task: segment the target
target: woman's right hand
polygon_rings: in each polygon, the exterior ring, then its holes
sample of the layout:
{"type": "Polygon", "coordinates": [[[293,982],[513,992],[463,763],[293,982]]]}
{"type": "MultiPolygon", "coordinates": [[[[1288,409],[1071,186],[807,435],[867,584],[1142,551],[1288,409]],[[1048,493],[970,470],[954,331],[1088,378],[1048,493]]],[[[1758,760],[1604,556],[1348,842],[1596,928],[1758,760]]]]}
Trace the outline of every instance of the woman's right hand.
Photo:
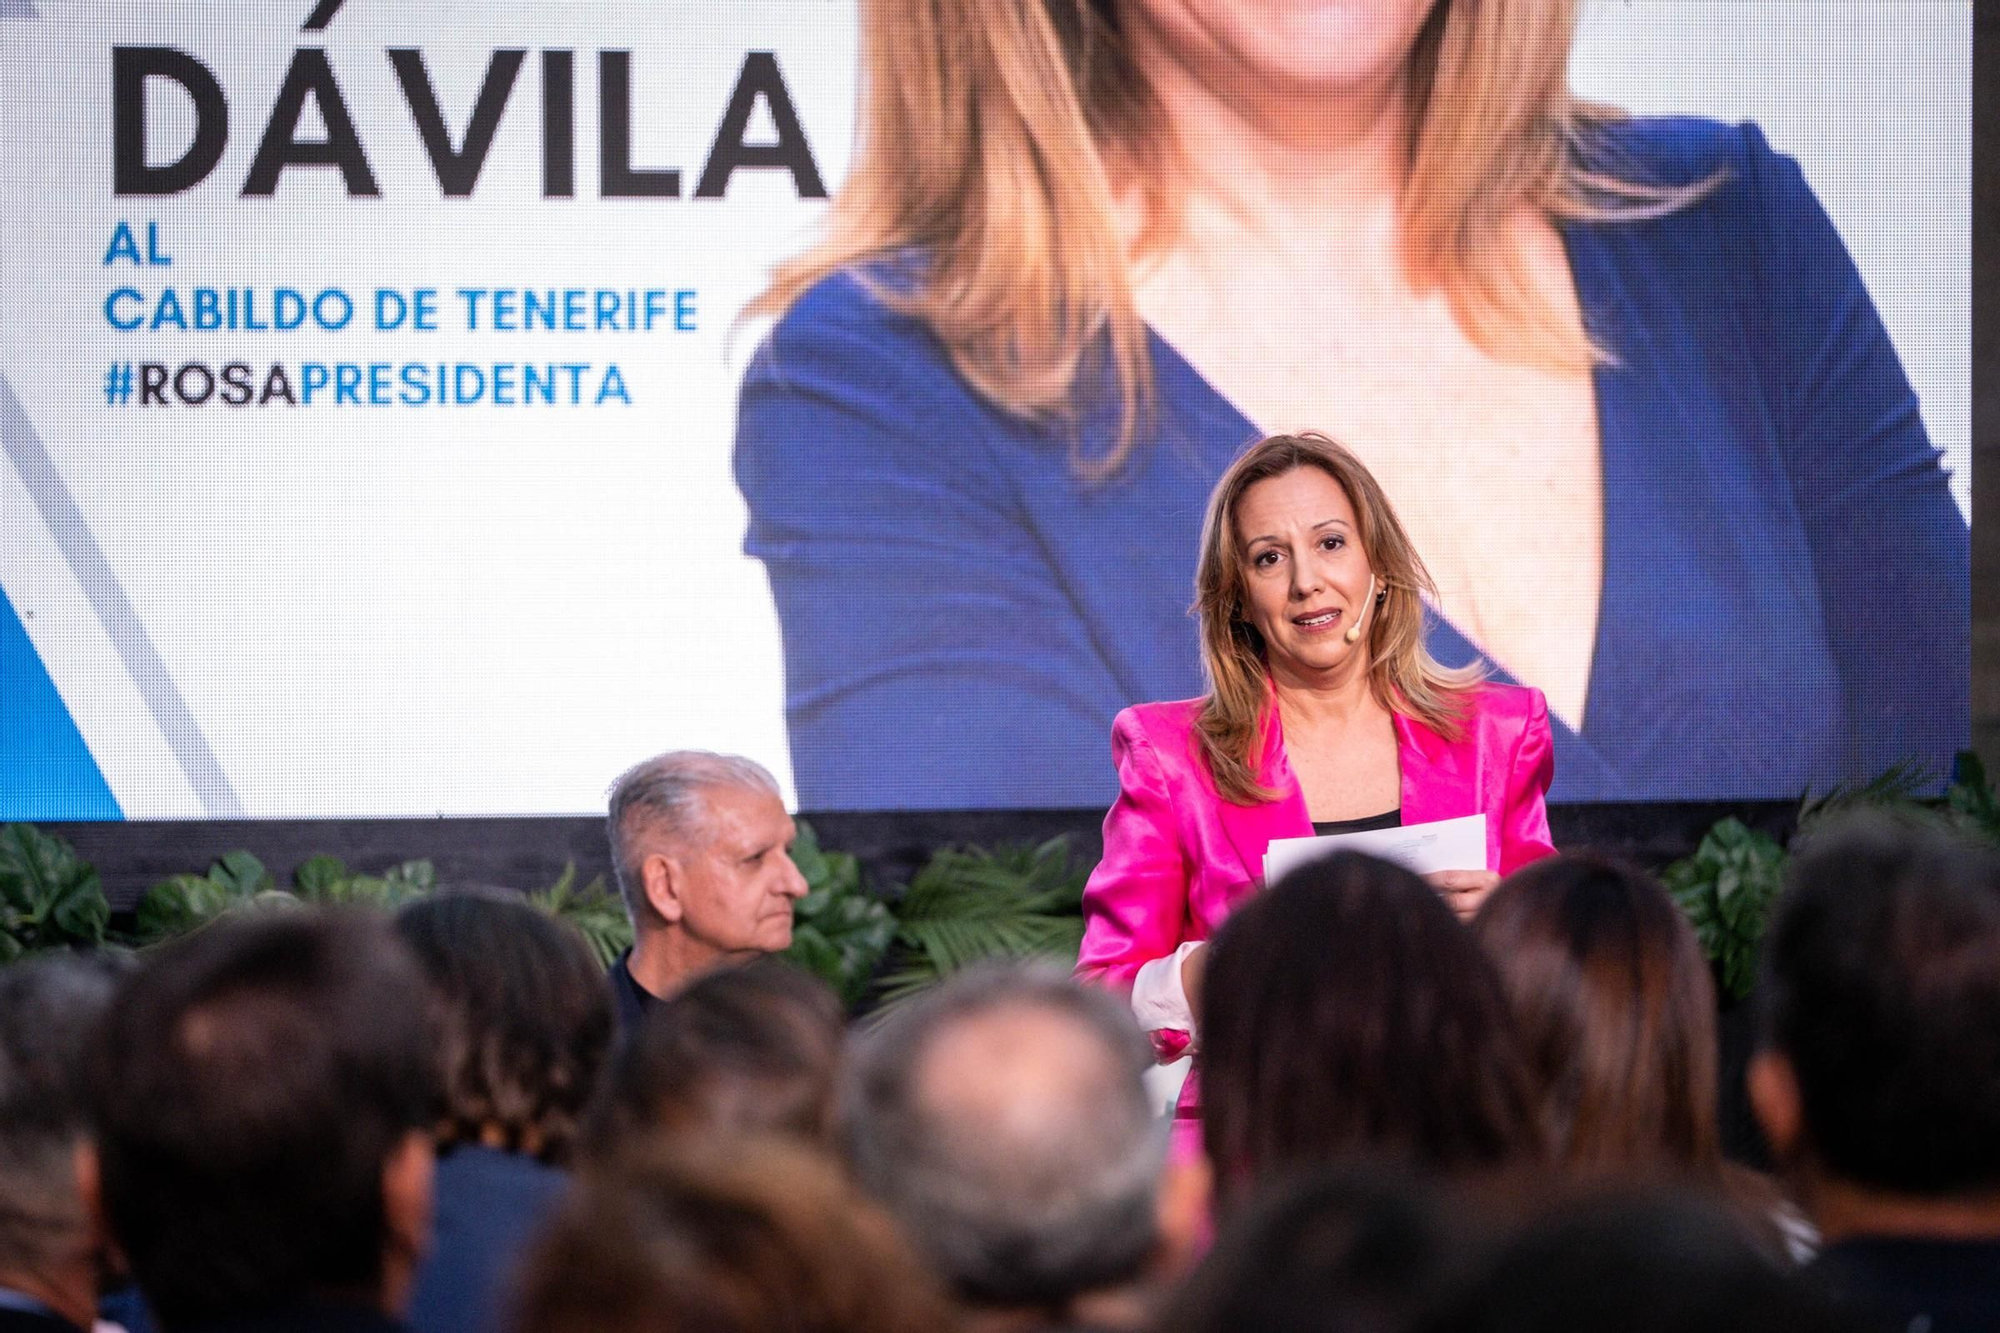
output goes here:
{"type": "Polygon", "coordinates": [[[1440,894],[1446,903],[1462,921],[1471,921],[1502,878],[1497,872],[1481,869],[1477,870],[1454,870],[1433,872],[1423,876],[1440,894]]]}
{"type": "Polygon", "coordinates": [[[1201,992],[1207,947],[1205,943],[1185,953],[1181,961],[1180,978],[1190,1012],[1199,1022],[1201,992]]]}

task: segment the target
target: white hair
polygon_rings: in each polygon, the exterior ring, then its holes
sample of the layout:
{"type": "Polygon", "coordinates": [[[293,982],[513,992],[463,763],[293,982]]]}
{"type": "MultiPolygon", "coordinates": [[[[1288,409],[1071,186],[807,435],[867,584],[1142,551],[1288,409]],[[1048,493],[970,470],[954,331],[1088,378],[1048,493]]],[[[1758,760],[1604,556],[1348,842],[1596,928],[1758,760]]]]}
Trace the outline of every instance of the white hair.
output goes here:
{"type": "Polygon", "coordinates": [[[644,855],[637,848],[642,833],[669,841],[697,839],[706,834],[708,809],[703,793],[714,787],[735,787],[780,795],[775,778],[758,763],[743,757],[698,750],[667,751],[636,765],[617,778],[609,794],[607,830],[615,878],[630,914],[636,922],[650,915],[640,865],[644,855]]]}

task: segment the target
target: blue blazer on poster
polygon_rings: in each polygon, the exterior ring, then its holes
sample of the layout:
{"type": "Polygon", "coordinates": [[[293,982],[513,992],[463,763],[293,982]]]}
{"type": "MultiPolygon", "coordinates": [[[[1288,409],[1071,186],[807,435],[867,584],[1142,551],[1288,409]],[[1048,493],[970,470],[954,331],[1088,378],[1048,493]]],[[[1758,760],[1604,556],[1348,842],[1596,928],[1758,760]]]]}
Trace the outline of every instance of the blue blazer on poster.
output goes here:
{"type": "MultiPolygon", "coordinates": [[[[1667,184],[1721,177],[1700,202],[1653,220],[1560,223],[1588,331],[1614,358],[1593,372],[1603,457],[1604,586],[1582,729],[1555,726],[1555,801],[1789,798],[1914,759],[1942,771],[1969,735],[1969,537],[1906,376],[1850,256],[1798,169],[1751,125],[1636,118],[1608,131],[1600,148],[1621,177],[1667,184]]],[[[742,387],[735,467],[751,516],[745,549],[765,564],[783,627],[790,748],[802,808],[1103,807],[1117,790],[1104,741],[1122,707],[1202,690],[1190,598],[1204,501],[1226,462],[1260,433],[1162,340],[1152,339],[1159,408],[1129,460],[1108,482],[1086,481],[1074,463],[1115,436],[1113,410],[1083,408],[1071,423],[1031,424],[988,404],[958,374],[930,330],[877,299],[909,266],[823,280],[788,310],[754,360],[742,387]]],[[[1477,650],[1447,619],[1436,619],[1429,646],[1447,664],[1471,661],[1477,650]]]]}

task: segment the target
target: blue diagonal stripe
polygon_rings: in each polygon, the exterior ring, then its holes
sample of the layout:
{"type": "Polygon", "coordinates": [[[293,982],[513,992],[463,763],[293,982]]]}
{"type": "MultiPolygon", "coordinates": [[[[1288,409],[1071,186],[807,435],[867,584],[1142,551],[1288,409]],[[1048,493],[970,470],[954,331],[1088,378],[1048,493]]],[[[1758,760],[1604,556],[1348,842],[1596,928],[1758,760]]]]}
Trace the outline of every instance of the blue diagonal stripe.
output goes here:
{"type": "Polygon", "coordinates": [[[0,374],[0,440],[70,568],[206,814],[215,818],[242,818],[242,806],[68,488],[5,376],[0,374]]]}
{"type": "Polygon", "coordinates": [[[0,819],[22,821],[121,819],[123,814],[6,594],[0,588],[0,819]]]}

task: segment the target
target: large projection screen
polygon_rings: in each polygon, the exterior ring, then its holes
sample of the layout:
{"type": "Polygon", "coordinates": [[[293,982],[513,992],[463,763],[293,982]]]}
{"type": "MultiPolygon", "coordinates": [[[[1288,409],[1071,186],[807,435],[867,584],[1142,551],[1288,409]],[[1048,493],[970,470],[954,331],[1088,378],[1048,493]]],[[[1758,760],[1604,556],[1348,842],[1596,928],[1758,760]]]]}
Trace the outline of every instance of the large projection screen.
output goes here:
{"type": "MultiPolygon", "coordinates": [[[[632,761],[670,747],[744,753],[766,763],[805,810],[1064,808],[1104,805],[1116,791],[1106,737],[1115,709],[1202,688],[1187,613],[1205,487],[1249,423],[1218,412],[1195,451],[1095,480],[923,403],[974,399],[907,339],[769,370],[786,394],[838,370],[863,381],[836,387],[819,416],[780,406],[738,430],[739,390],[771,323],[738,319],[778,262],[802,252],[848,173],[859,93],[857,14],[837,0],[399,4],[0,1],[0,820],[583,814],[600,811],[609,780],[632,761]],[[908,409],[904,461],[854,444],[841,391],[908,409]]],[[[1922,420],[1862,419],[1892,409],[1777,398],[1810,435],[1776,460],[1715,455],[1702,422],[1668,409],[1615,467],[1607,443],[1604,581],[1587,711],[1560,731],[1554,800],[1776,800],[1867,775],[1904,756],[1936,766],[1966,741],[1971,0],[1585,0],[1570,81],[1580,94],[1641,116],[1715,121],[1714,139],[1770,145],[1757,160],[1773,192],[1795,164],[1832,226],[1811,263],[1848,254],[1859,271],[1835,331],[1790,325],[1790,232],[1714,252],[1731,319],[1782,331],[1815,380],[1851,370],[1874,319],[1922,420]],[[1738,271],[1746,255],[1775,255],[1772,273],[1738,271]]],[[[1598,392],[1608,433],[1613,395],[1654,371],[1646,346],[1612,348],[1598,392]]]]}

